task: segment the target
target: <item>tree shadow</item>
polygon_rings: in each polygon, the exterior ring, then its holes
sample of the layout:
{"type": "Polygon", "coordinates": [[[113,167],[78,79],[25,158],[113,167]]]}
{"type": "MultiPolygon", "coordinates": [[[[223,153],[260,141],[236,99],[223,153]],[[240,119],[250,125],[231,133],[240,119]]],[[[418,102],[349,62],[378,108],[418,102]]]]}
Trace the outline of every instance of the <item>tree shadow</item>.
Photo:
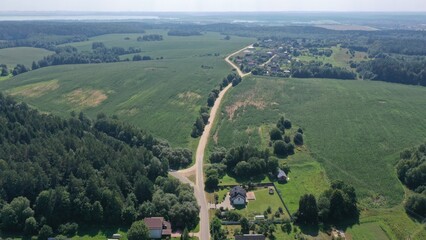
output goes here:
{"type": "Polygon", "coordinates": [[[303,234],[308,235],[314,237],[318,236],[320,228],[318,224],[313,224],[315,225],[309,224],[311,225],[298,225],[300,229],[303,234]]]}

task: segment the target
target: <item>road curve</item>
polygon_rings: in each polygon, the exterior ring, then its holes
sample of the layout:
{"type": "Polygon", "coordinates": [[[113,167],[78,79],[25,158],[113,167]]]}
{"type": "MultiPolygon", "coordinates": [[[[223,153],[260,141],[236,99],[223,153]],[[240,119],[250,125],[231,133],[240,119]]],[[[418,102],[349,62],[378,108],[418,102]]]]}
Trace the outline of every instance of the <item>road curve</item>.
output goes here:
{"type": "MultiPolygon", "coordinates": [[[[206,197],[204,189],[205,188],[204,181],[204,174],[203,170],[204,160],[204,155],[210,134],[212,126],[214,122],[219,108],[224,96],[228,90],[232,87],[231,83],[220,92],[210,112],[210,116],[208,122],[200,139],[196,152],[196,161],[194,165],[190,168],[175,172],[170,172],[170,175],[178,179],[182,182],[194,186],[194,193],[198,203],[200,207],[200,231],[197,235],[199,236],[200,240],[206,240],[210,239],[209,211],[206,197]],[[195,185],[184,175],[188,173],[195,170],[196,177],[196,181],[195,185]]],[[[244,73],[229,59],[233,56],[248,48],[254,45],[250,45],[236,52],[231,54],[224,60],[233,67],[242,78],[250,74],[251,73],[244,73]]]]}

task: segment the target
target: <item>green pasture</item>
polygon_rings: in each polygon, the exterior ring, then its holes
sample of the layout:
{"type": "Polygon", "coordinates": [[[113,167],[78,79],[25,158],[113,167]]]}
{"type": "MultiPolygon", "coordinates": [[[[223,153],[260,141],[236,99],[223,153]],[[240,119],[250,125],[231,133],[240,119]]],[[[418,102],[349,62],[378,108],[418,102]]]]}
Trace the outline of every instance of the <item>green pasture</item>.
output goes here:
{"type": "Polygon", "coordinates": [[[0,64],[6,64],[9,68],[13,68],[14,67],[18,64],[22,64],[29,68],[31,68],[32,64],[33,61],[37,61],[42,59],[44,57],[53,54],[54,52],[39,48],[25,47],[16,47],[14,48],[8,48],[0,49],[0,64]]]}

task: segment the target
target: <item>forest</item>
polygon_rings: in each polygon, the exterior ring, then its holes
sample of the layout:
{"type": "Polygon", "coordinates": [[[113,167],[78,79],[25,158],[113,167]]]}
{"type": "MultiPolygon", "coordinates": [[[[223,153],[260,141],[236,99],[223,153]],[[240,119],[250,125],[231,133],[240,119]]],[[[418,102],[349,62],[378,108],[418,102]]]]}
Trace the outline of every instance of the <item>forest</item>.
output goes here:
{"type": "Polygon", "coordinates": [[[0,95],[0,168],[2,173],[0,177],[0,219],[2,232],[23,233],[29,236],[38,234],[42,237],[45,231],[51,230],[52,234],[73,236],[79,226],[101,225],[120,226],[128,226],[136,220],[151,216],[162,216],[171,221],[174,227],[192,229],[197,225],[199,210],[193,195],[193,190],[190,186],[180,184],[178,180],[167,178],[169,166],[184,167],[190,163],[192,156],[191,151],[184,149],[172,149],[167,143],[155,139],[151,135],[132,126],[122,123],[114,117],[110,119],[100,113],[95,121],[90,120],[82,113],[78,114],[72,113],[70,119],[64,119],[48,114],[42,114],[23,103],[16,102],[9,96],[0,95]]]}
{"type": "Polygon", "coordinates": [[[405,204],[405,207],[408,214],[414,215],[414,217],[426,218],[426,144],[423,144],[418,147],[411,150],[407,150],[403,151],[400,155],[401,158],[396,167],[398,176],[402,183],[406,185],[410,189],[415,192],[410,196],[405,204]]]}

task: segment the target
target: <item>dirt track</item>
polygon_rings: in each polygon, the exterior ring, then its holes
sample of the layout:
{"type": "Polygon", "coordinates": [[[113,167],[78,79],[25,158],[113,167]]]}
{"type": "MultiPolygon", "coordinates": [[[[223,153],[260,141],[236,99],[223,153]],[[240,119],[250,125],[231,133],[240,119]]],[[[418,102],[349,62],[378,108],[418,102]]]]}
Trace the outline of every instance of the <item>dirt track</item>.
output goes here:
{"type": "MultiPolygon", "coordinates": [[[[196,161],[194,165],[190,168],[182,170],[175,172],[170,172],[170,175],[175,177],[181,181],[181,182],[189,184],[194,187],[194,193],[198,203],[200,206],[200,232],[197,234],[200,240],[206,240],[210,239],[209,212],[206,196],[204,190],[204,176],[203,171],[204,159],[204,155],[210,134],[212,126],[216,118],[217,112],[219,108],[224,96],[228,90],[233,86],[230,84],[221,91],[212,108],[210,114],[209,123],[205,127],[204,131],[201,137],[197,148],[196,155],[196,161]],[[187,177],[189,172],[190,173],[195,171],[196,179],[195,184],[190,181],[187,177]]],[[[243,78],[251,73],[243,73],[230,59],[231,57],[252,46],[252,44],[232,54],[225,58],[226,62],[236,69],[237,73],[243,78]]]]}

